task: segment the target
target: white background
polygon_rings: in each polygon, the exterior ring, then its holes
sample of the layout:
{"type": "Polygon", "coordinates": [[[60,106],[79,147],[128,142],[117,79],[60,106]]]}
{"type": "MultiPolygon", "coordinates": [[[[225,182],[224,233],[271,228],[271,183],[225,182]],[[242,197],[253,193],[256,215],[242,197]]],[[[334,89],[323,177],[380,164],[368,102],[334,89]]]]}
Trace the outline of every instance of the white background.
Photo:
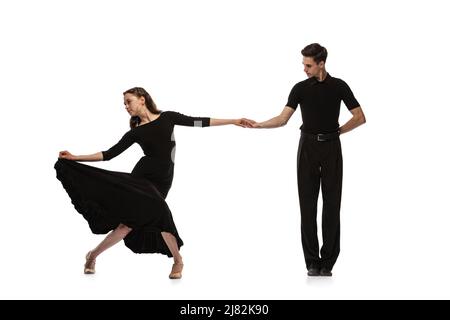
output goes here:
{"type": "MultiPolygon", "coordinates": [[[[448,99],[449,46],[444,30],[450,29],[444,1],[215,1],[18,1],[0,1],[1,178],[0,299],[55,299],[245,299],[450,298],[449,212],[448,99]],[[160,109],[177,111],[188,115],[221,118],[249,117],[261,122],[280,113],[294,84],[304,79],[300,50],[311,42],[319,42],[328,49],[327,71],[349,84],[366,113],[367,124],[343,136],[344,170],[341,253],[331,279],[307,279],[300,239],[300,221],[296,179],[296,156],[301,120],[298,110],[282,129],[253,130],[230,126],[207,128],[176,127],[177,151],[174,183],[167,199],[185,246],[181,249],[186,264],[182,281],[169,281],[168,276],[172,261],[163,255],[135,255],[121,243],[98,258],[96,276],[83,276],[84,255],[104,237],[91,234],[87,224],[75,210],[52,169],[59,150],[66,149],[78,155],[109,149],[128,129],[128,115],[123,108],[122,91],[138,85],[148,89],[160,109]]],[[[113,161],[91,165],[118,171],[130,171],[143,153],[136,144],[113,161]]],[[[341,125],[351,117],[343,105],[341,112],[341,125]]]]}

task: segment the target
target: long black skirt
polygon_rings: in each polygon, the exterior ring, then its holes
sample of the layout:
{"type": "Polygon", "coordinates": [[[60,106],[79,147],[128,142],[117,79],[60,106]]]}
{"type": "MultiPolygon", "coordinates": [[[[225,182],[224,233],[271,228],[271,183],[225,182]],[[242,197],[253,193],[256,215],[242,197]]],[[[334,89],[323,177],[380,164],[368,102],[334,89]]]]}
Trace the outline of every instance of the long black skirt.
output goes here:
{"type": "Polygon", "coordinates": [[[175,236],[179,247],[183,246],[183,242],[179,236],[170,210],[165,200],[168,190],[164,190],[159,183],[155,183],[147,178],[128,173],[105,170],[66,159],[58,159],[54,166],[57,177],[61,182],[75,208],[87,221],[91,230],[95,234],[105,234],[114,229],[121,223],[133,229],[124,239],[125,245],[135,253],[160,253],[172,257],[169,249],[162,238],[161,232],[169,232],[175,236]]]}

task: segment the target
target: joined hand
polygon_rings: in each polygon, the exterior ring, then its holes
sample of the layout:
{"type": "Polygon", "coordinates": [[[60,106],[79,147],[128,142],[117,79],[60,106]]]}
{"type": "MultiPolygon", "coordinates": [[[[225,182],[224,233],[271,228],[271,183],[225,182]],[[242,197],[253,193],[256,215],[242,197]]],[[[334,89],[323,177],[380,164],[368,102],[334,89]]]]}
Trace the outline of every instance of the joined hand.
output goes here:
{"type": "Polygon", "coordinates": [[[259,123],[253,120],[245,118],[240,118],[242,119],[237,119],[235,123],[234,124],[241,127],[246,128],[256,128],[260,127],[259,123]]]}

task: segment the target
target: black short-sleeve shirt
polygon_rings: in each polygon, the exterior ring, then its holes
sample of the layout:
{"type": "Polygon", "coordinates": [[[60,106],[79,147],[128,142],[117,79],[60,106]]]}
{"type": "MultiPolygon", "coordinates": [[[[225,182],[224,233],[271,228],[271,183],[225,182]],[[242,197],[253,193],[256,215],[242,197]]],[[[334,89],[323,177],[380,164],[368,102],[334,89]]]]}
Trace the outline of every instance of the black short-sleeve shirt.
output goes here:
{"type": "Polygon", "coordinates": [[[345,102],[346,107],[350,110],[360,106],[346,82],[338,78],[334,78],[328,73],[323,81],[319,81],[314,77],[309,78],[296,84],[291,91],[286,106],[296,109],[299,104],[301,111],[303,123],[300,129],[305,132],[314,134],[321,133],[327,133],[336,132],[339,128],[338,120],[340,111],[341,100],[345,102]]]}

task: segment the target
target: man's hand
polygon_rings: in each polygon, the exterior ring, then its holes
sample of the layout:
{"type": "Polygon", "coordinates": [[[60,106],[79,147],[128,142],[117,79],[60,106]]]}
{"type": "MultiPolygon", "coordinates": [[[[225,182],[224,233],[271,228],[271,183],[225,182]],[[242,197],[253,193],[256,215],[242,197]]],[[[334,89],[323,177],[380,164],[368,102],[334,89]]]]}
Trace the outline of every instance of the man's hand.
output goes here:
{"type": "Polygon", "coordinates": [[[365,115],[364,114],[361,107],[357,107],[349,111],[351,112],[353,116],[349,121],[339,128],[340,135],[350,131],[359,126],[365,123],[366,123],[365,115]]]}
{"type": "Polygon", "coordinates": [[[236,119],[234,123],[236,125],[245,128],[253,128],[253,126],[256,122],[253,120],[245,118],[240,118],[242,119],[236,119]]]}
{"type": "Polygon", "coordinates": [[[257,122],[252,120],[248,120],[251,125],[251,128],[276,128],[281,127],[287,124],[292,115],[295,111],[296,110],[290,107],[286,106],[285,106],[281,113],[277,116],[270,119],[266,121],[261,122],[257,122]]]}
{"type": "Polygon", "coordinates": [[[261,123],[259,122],[254,121],[251,125],[252,125],[252,128],[261,128],[263,127],[261,123]]]}

